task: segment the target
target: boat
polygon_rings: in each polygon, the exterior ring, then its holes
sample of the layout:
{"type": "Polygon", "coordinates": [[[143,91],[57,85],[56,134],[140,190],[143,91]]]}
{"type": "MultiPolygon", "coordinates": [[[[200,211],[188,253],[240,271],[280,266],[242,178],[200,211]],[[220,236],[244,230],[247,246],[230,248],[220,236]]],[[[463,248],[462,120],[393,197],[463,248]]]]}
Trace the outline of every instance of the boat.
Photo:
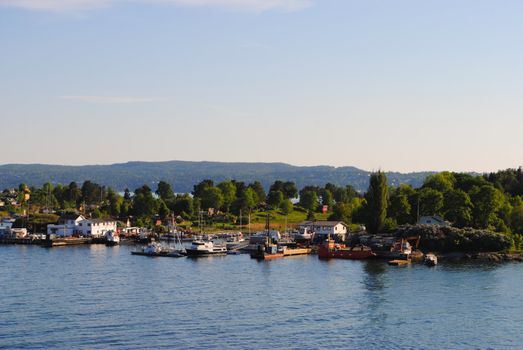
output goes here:
{"type": "Polygon", "coordinates": [[[193,240],[191,246],[186,249],[187,256],[194,257],[204,256],[227,255],[227,249],[225,245],[221,244],[216,244],[215,245],[213,241],[193,240]]]}
{"type": "Polygon", "coordinates": [[[279,246],[277,243],[281,236],[278,231],[270,230],[270,219],[269,214],[267,214],[266,221],[266,227],[265,231],[258,232],[256,235],[250,237],[249,244],[250,242],[250,246],[254,246],[254,248],[250,250],[250,254],[251,258],[261,260],[269,260],[276,259],[284,257],[283,246],[279,246]]]}
{"type": "Polygon", "coordinates": [[[177,250],[163,247],[162,245],[156,242],[152,242],[140,251],[132,251],[131,254],[136,255],[156,257],[181,257],[185,256],[182,251],[177,250]]]}
{"type": "Polygon", "coordinates": [[[271,260],[280,258],[284,258],[283,248],[274,243],[271,237],[267,236],[263,244],[260,243],[256,245],[256,249],[250,252],[251,258],[261,260],[271,260]]]}
{"type": "Polygon", "coordinates": [[[312,241],[314,237],[314,233],[311,229],[307,227],[303,227],[298,230],[298,231],[293,233],[293,240],[299,243],[306,242],[310,242],[312,241]]]}
{"type": "Polygon", "coordinates": [[[427,253],[425,257],[424,262],[427,266],[435,266],[438,264],[438,260],[436,255],[432,253],[427,253]]]}
{"type": "Polygon", "coordinates": [[[119,244],[120,242],[120,237],[113,231],[108,231],[105,235],[106,241],[105,245],[108,246],[115,246],[119,244]]]}
{"type": "Polygon", "coordinates": [[[412,247],[408,240],[403,238],[398,240],[396,239],[390,239],[386,240],[382,243],[372,245],[372,251],[378,256],[376,257],[391,259],[402,259],[404,260],[409,259],[412,252],[412,247]]]}
{"type": "Polygon", "coordinates": [[[335,243],[335,241],[329,237],[326,242],[318,247],[318,259],[342,259],[359,260],[372,258],[376,256],[376,255],[369,247],[362,245],[352,247],[348,247],[344,245],[335,243]]]}

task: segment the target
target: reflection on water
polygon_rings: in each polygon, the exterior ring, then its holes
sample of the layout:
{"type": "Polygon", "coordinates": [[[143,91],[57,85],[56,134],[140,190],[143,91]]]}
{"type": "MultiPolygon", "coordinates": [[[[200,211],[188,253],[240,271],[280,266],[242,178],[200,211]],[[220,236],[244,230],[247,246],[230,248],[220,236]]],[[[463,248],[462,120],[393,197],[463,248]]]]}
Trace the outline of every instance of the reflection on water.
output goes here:
{"type": "Polygon", "coordinates": [[[519,293],[523,286],[523,264],[505,264],[444,263],[434,268],[417,265],[392,267],[381,261],[347,261],[341,260],[319,261],[316,256],[301,256],[265,262],[254,260],[247,255],[189,259],[152,258],[133,256],[129,253],[135,247],[123,246],[109,248],[102,245],[46,249],[32,246],[0,246],[0,284],[3,298],[0,308],[0,348],[113,348],[256,349],[279,348],[292,349],[313,348],[446,349],[465,348],[518,348],[523,342],[519,329],[523,324],[523,301],[519,293]]]}

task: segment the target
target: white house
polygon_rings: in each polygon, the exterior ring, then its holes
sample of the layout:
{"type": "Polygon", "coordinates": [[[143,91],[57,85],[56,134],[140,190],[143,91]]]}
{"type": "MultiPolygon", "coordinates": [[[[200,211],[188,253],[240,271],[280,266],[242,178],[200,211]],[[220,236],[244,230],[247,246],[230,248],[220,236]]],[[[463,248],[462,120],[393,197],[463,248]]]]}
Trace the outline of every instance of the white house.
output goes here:
{"type": "Polygon", "coordinates": [[[109,231],[115,231],[116,233],[117,227],[117,221],[110,219],[84,219],[78,223],[77,229],[79,233],[84,236],[101,237],[105,235],[109,231]]]}
{"type": "Polygon", "coordinates": [[[421,216],[418,221],[417,223],[421,225],[435,225],[443,227],[447,227],[451,226],[450,222],[446,221],[438,215],[433,215],[435,216],[421,216]]]}
{"type": "Polygon", "coordinates": [[[71,236],[76,235],[98,237],[104,236],[107,231],[117,231],[117,221],[110,219],[87,219],[81,215],[64,215],[59,220],[58,224],[51,224],[47,226],[47,234],[54,234],[60,236],[71,236]]]}
{"type": "Polygon", "coordinates": [[[58,224],[51,224],[47,225],[47,234],[53,234],[66,237],[67,236],[71,236],[79,234],[78,229],[78,225],[81,221],[86,219],[81,215],[72,214],[68,214],[60,217],[58,224]]]}
{"type": "Polygon", "coordinates": [[[7,218],[9,219],[2,219],[0,222],[0,237],[21,238],[26,237],[28,233],[26,228],[13,228],[13,225],[15,221],[15,219],[7,218]]]}
{"type": "Polygon", "coordinates": [[[333,238],[337,237],[343,242],[346,238],[348,230],[346,224],[340,221],[305,221],[299,225],[300,231],[304,229],[308,229],[309,231],[314,232],[315,241],[327,239],[326,238],[329,234],[333,238]]]}

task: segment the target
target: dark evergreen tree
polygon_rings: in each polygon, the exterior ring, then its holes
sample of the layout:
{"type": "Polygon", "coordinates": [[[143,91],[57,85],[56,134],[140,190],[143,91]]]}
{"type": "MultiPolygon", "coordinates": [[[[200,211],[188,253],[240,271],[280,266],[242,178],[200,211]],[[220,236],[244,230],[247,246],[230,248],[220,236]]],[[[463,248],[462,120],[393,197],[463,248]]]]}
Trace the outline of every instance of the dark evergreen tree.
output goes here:
{"type": "Polygon", "coordinates": [[[367,230],[372,234],[376,234],[382,230],[383,228],[387,213],[388,199],[387,179],[384,173],[380,171],[371,174],[368,189],[365,195],[366,203],[365,209],[366,225],[367,230]]]}

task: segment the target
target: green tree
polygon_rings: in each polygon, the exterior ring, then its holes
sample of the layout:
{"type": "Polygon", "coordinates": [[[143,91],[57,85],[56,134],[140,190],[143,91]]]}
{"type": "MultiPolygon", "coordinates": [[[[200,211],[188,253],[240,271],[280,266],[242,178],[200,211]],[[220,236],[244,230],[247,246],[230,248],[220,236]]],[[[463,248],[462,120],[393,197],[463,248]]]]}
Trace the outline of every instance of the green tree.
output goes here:
{"type": "Polygon", "coordinates": [[[158,206],[158,202],[153,196],[151,189],[146,185],[145,185],[135,190],[135,194],[133,198],[132,212],[136,217],[145,218],[149,218],[149,219],[157,213],[158,206]]]}
{"type": "Polygon", "coordinates": [[[432,215],[441,214],[441,210],[443,207],[443,194],[440,192],[434,189],[426,187],[418,191],[419,211],[420,215],[430,216],[432,215]]]}
{"type": "Polygon", "coordinates": [[[224,208],[226,213],[229,213],[230,208],[232,204],[236,199],[236,192],[237,188],[233,182],[231,181],[224,181],[220,183],[219,182],[218,187],[222,193],[223,197],[224,204],[223,205],[224,208]]]}
{"type": "Polygon", "coordinates": [[[296,186],[295,183],[290,181],[284,182],[277,180],[271,186],[269,192],[276,191],[280,191],[283,193],[284,197],[289,199],[292,198],[296,198],[298,195],[298,191],[296,186]]]}
{"type": "Polygon", "coordinates": [[[202,198],[203,192],[205,189],[209,188],[214,187],[214,182],[212,181],[213,180],[208,179],[201,181],[201,182],[194,186],[192,194],[193,194],[193,196],[198,198],[202,198]]]}
{"type": "Polygon", "coordinates": [[[156,193],[163,201],[168,201],[173,200],[175,196],[171,185],[168,183],[164,181],[160,181],[158,184],[157,188],[156,193]]]}
{"type": "Polygon", "coordinates": [[[68,186],[68,187],[66,191],[67,192],[65,200],[69,202],[73,202],[77,204],[79,203],[81,199],[82,193],[81,189],[78,186],[76,182],[71,182],[68,186]]]}
{"type": "Polygon", "coordinates": [[[415,193],[411,186],[402,184],[400,186],[390,191],[389,201],[389,205],[387,211],[389,217],[393,219],[399,224],[405,224],[411,222],[412,214],[412,207],[408,197],[415,193]]]}
{"type": "Polygon", "coordinates": [[[514,207],[511,214],[511,226],[512,232],[522,235],[523,233],[523,205],[519,205],[519,206],[514,207]]]}
{"type": "Polygon", "coordinates": [[[437,174],[429,175],[425,180],[423,186],[425,188],[431,188],[438,191],[442,193],[452,190],[456,181],[453,174],[449,172],[442,172],[437,174]]]}
{"type": "Polygon", "coordinates": [[[92,211],[91,216],[92,218],[97,219],[102,218],[102,216],[103,216],[101,211],[97,208],[92,211]]]}
{"type": "Polygon", "coordinates": [[[158,214],[161,220],[164,220],[168,218],[170,214],[170,211],[165,202],[161,199],[159,199],[158,210],[158,214]]]}
{"type": "Polygon", "coordinates": [[[289,215],[293,210],[293,205],[290,199],[285,199],[281,202],[280,207],[281,210],[284,215],[289,215]]]}
{"type": "Polygon", "coordinates": [[[281,204],[284,200],[284,194],[279,190],[273,190],[271,191],[270,191],[267,197],[267,203],[270,207],[274,209],[279,208],[281,204]]]}
{"type": "Polygon", "coordinates": [[[351,221],[352,211],[352,207],[350,204],[341,202],[340,203],[336,203],[333,207],[332,213],[329,217],[329,220],[340,221],[342,221],[346,223],[350,223],[351,221]]]}
{"type": "Polygon", "coordinates": [[[220,189],[216,187],[207,187],[202,191],[201,196],[201,205],[203,209],[207,209],[211,208],[218,209],[222,207],[224,203],[224,197],[220,189]]]}
{"type": "Polygon", "coordinates": [[[251,211],[257,204],[257,194],[252,188],[248,187],[243,192],[232,205],[232,210],[237,216],[241,210],[244,212],[251,211]]]}
{"type": "Polygon", "coordinates": [[[301,192],[300,198],[299,205],[303,208],[311,212],[313,212],[317,210],[318,204],[318,197],[316,192],[308,190],[310,191],[301,192]]]}
{"type": "Polygon", "coordinates": [[[262,185],[259,181],[255,181],[247,187],[253,189],[256,194],[257,198],[257,204],[263,204],[266,198],[266,194],[264,189],[262,185]]]}
{"type": "Polygon", "coordinates": [[[490,185],[484,185],[480,188],[476,187],[471,190],[471,199],[474,206],[473,213],[473,220],[476,227],[483,228],[487,228],[496,221],[497,217],[496,213],[501,207],[503,203],[502,200],[502,196],[501,192],[490,185]]]}
{"type": "Polygon", "coordinates": [[[188,216],[192,216],[194,212],[193,199],[190,195],[186,194],[181,194],[183,195],[178,195],[172,203],[170,208],[176,215],[180,215],[184,214],[188,216]]]}
{"type": "Polygon", "coordinates": [[[324,205],[328,206],[329,210],[331,210],[334,202],[334,198],[332,192],[329,190],[325,188],[324,188],[320,190],[321,200],[321,204],[324,205]]]}
{"type": "Polygon", "coordinates": [[[282,192],[285,198],[289,199],[292,198],[296,198],[298,195],[298,191],[296,186],[295,183],[290,181],[287,181],[283,183],[283,185],[282,192]]]}
{"type": "Polygon", "coordinates": [[[81,191],[82,197],[81,201],[86,203],[87,204],[98,204],[103,198],[103,192],[101,186],[97,184],[90,181],[85,181],[82,186],[81,191]]]}
{"type": "Polygon", "coordinates": [[[444,197],[443,213],[445,218],[451,222],[458,227],[464,227],[470,225],[472,218],[472,210],[473,206],[469,196],[467,193],[459,189],[446,191],[444,197]]]}
{"type": "Polygon", "coordinates": [[[109,188],[107,192],[107,196],[108,206],[107,210],[112,217],[117,217],[119,216],[121,212],[121,208],[124,201],[121,195],[120,195],[116,192],[110,188],[109,188]]]}
{"type": "Polygon", "coordinates": [[[384,173],[380,171],[372,173],[370,177],[368,190],[365,195],[366,203],[365,209],[366,225],[367,230],[372,234],[376,234],[382,230],[387,215],[388,197],[387,179],[384,173]]]}

